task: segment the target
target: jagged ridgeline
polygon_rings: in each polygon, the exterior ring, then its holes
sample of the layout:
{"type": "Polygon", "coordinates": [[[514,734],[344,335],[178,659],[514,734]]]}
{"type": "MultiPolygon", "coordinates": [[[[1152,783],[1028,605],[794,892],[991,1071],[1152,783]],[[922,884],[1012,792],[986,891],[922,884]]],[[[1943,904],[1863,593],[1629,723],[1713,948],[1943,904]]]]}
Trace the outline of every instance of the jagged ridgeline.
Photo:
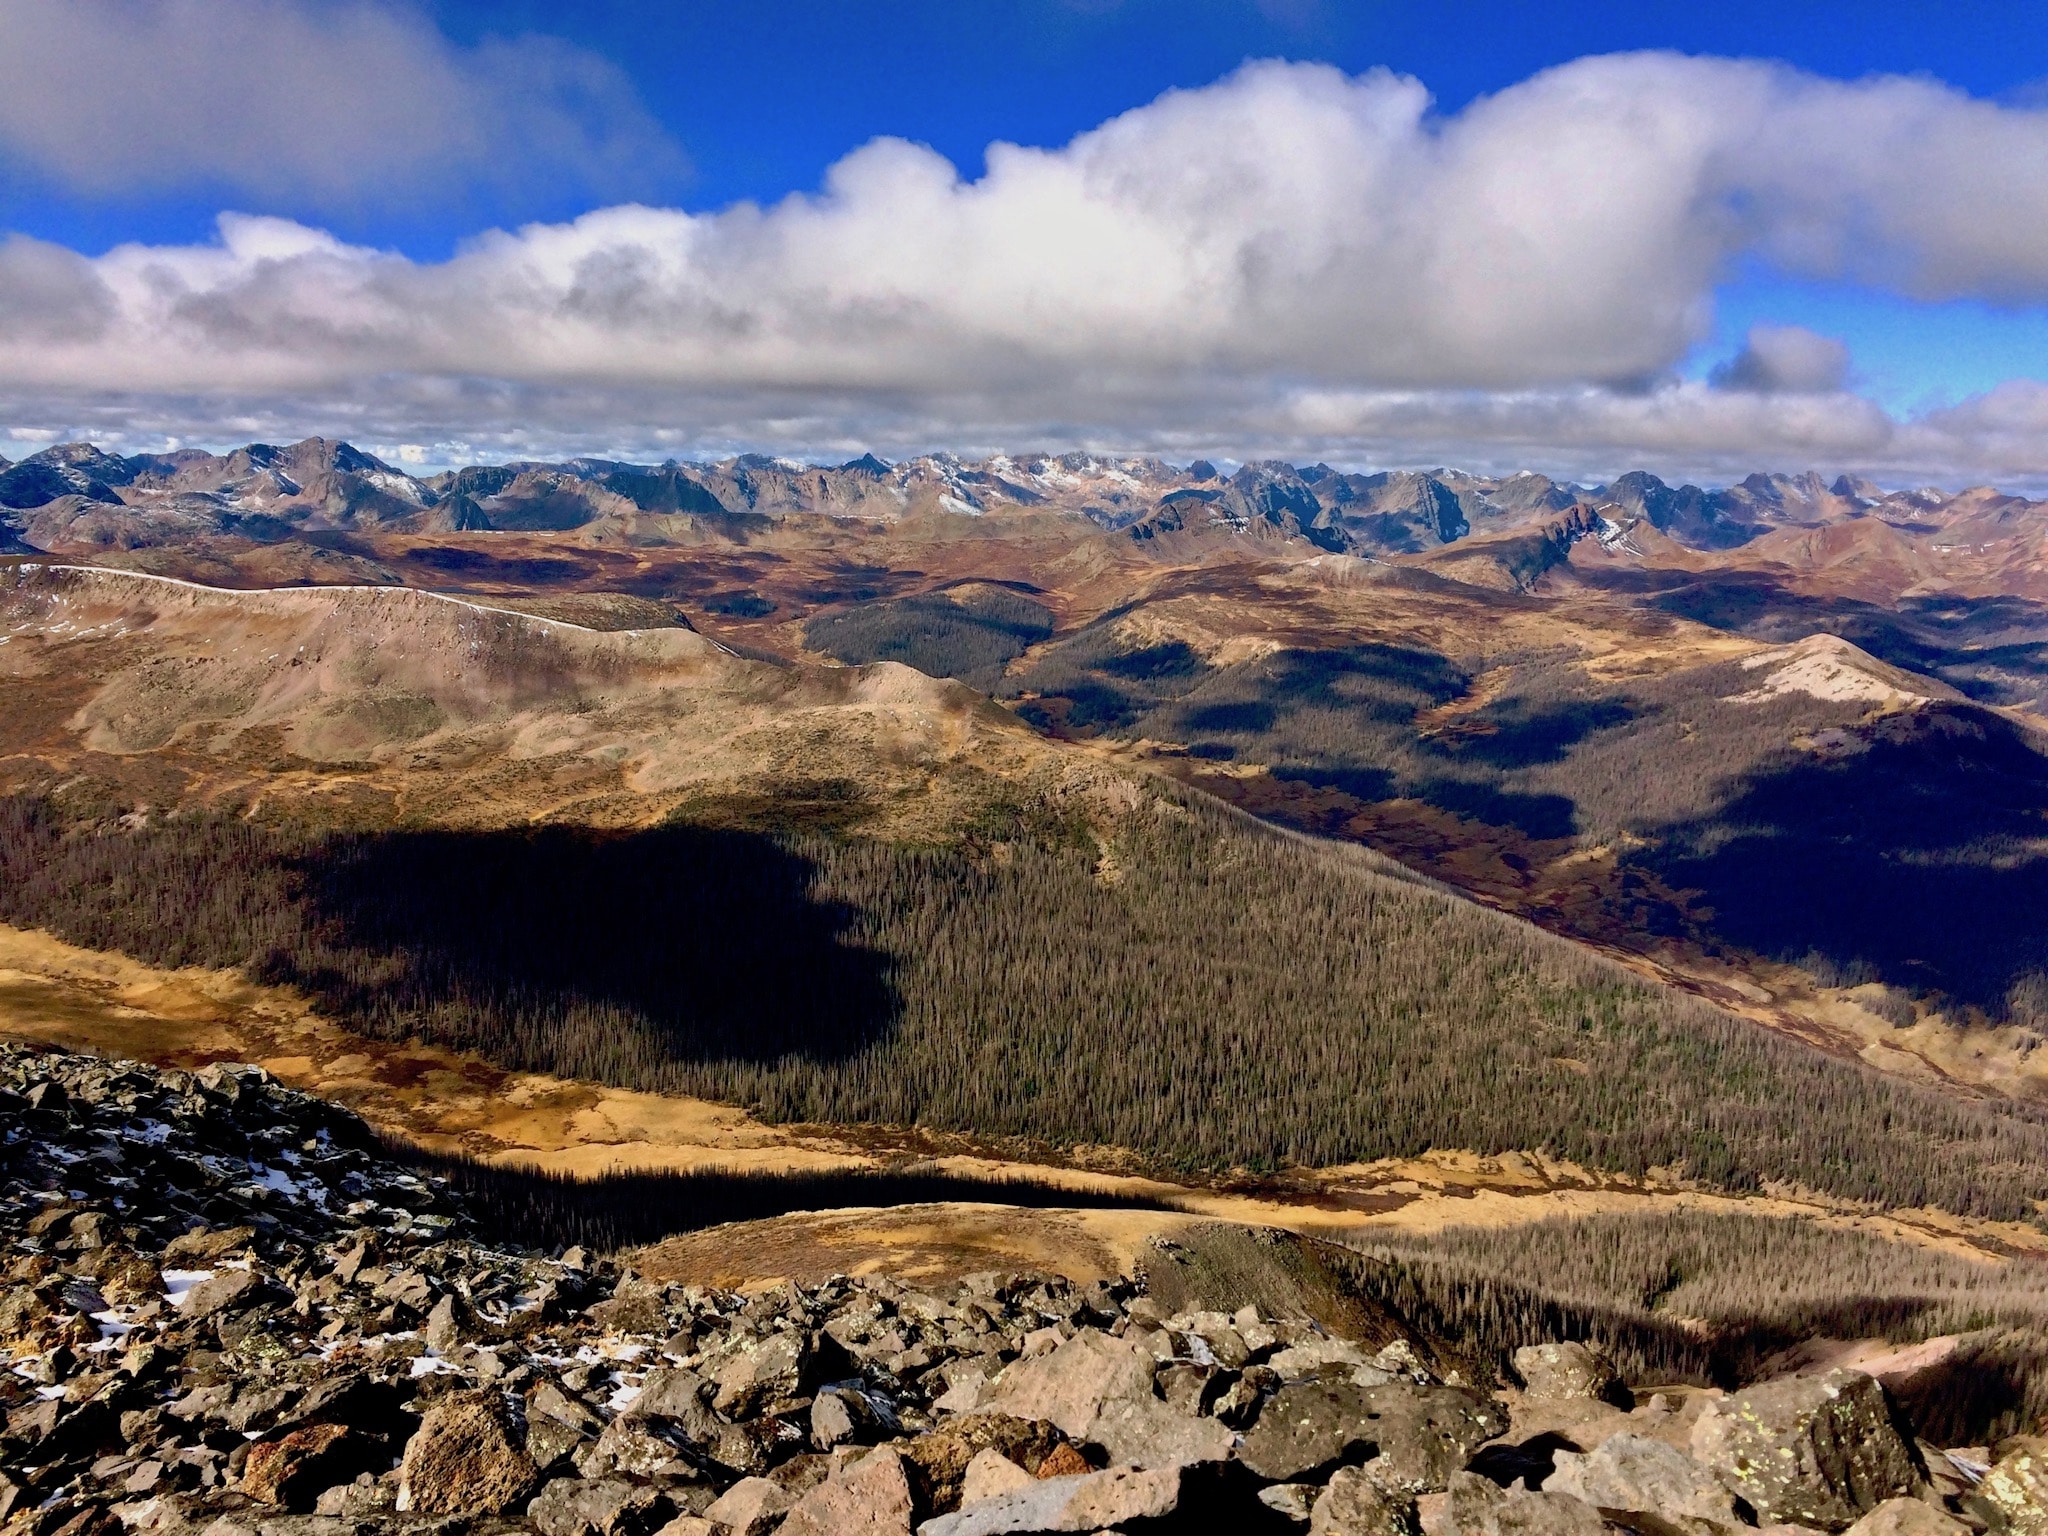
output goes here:
{"type": "Polygon", "coordinates": [[[629,834],[570,829],[326,833],[226,819],[176,818],[137,828],[67,824],[47,803],[0,802],[0,919],[163,964],[235,965],[306,990],[334,1017],[378,1038],[419,1037],[477,1050],[506,1065],[748,1103],[774,1119],[911,1124],[1067,1144],[1110,1143],[1183,1167],[1330,1164],[1444,1148],[1540,1149],[1605,1170],[1678,1169],[1727,1188],[1787,1181],[1859,1200],[2023,1219],[2048,1192],[2048,1125],[2027,1109],[1949,1099],[1782,1039],[1409,877],[1361,850],[1294,839],[1194,801],[1147,800],[1120,821],[1108,849],[1030,816],[957,846],[919,847],[673,825],[629,834]]]}

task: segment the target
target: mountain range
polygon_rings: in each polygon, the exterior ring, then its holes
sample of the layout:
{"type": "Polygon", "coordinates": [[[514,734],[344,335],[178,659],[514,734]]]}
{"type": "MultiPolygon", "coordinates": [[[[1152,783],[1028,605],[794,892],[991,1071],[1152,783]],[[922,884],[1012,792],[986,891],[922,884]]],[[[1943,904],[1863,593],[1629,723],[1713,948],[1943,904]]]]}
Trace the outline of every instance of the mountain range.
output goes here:
{"type": "Polygon", "coordinates": [[[314,437],[285,447],[253,444],[222,456],[195,450],[116,457],[85,443],[60,444],[0,470],[0,513],[16,541],[36,549],[133,548],[209,534],[273,540],[289,531],[353,530],[413,533],[573,531],[646,542],[664,536],[663,518],[747,519],[811,514],[886,522],[929,513],[978,514],[1023,509],[1073,513],[1141,540],[1201,529],[1300,539],[1319,549],[1372,557],[1419,554],[1550,524],[1616,539],[1640,526],[1697,551],[1728,551],[1776,534],[1867,523],[1940,552],[2038,531],[2044,505],[1982,487],[1951,494],[1931,489],[1891,491],[1849,476],[1755,474],[1723,490],[1671,484],[1640,470],[1595,487],[1561,482],[1528,471],[1497,479],[1453,470],[1362,473],[1260,460],[1226,474],[1205,460],[1177,467],[1155,458],[996,456],[974,462],[939,453],[891,465],[870,454],[833,467],[750,454],[714,463],[639,465],[599,459],[476,465],[420,479],[343,443],[314,437]]]}

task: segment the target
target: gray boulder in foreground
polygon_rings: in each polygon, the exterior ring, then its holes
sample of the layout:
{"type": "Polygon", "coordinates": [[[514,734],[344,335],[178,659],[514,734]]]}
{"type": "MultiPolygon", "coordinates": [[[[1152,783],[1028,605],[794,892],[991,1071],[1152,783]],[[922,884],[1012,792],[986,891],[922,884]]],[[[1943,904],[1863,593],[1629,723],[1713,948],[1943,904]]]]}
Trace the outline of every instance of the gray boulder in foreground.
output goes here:
{"type": "Polygon", "coordinates": [[[1589,1454],[1557,1451],[1554,1471],[1543,1484],[1543,1491],[1573,1496],[1606,1514],[1644,1513],[1732,1528],[1744,1524],[1728,1487],[1708,1469],[1667,1442],[1624,1432],[1610,1437],[1589,1454]]]}
{"type": "Polygon", "coordinates": [[[1882,1385],[1861,1371],[1837,1370],[1821,1375],[1789,1378],[1752,1387],[1708,1407],[1690,1433],[1693,1454],[1754,1510],[1759,1522],[1800,1524],[1826,1531],[1842,1531],[1887,1500],[1912,1495],[1921,1481],[1912,1447],[1899,1432],[1882,1385]]]}

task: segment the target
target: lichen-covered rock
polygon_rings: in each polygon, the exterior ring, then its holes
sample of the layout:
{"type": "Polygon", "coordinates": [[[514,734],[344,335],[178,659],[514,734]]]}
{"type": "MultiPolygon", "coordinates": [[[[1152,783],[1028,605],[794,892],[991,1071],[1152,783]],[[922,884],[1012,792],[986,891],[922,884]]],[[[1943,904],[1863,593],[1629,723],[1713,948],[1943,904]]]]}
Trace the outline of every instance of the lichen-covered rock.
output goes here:
{"type": "Polygon", "coordinates": [[[732,1418],[751,1418],[776,1401],[793,1399],[800,1394],[811,1355],[810,1345],[802,1334],[782,1332],[763,1338],[745,1340],[719,1365],[714,1380],[713,1409],[732,1418]]]}
{"type": "Polygon", "coordinates": [[[1239,1450],[1239,1459],[1260,1478],[1277,1483],[1317,1479],[1347,1461],[1360,1462],[1379,1453],[1379,1417],[1373,1410],[1366,1389],[1347,1383],[1308,1382],[1282,1387],[1266,1404],[1239,1450]]]}
{"type": "Polygon", "coordinates": [[[1881,1385],[1864,1373],[1839,1369],[1819,1376],[1789,1378],[1753,1387],[1711,1406],[1696,1422],[1691,1433],[1692,1453],[1755,1511],[1760,1522],[1800,1523],[1826,1531],[1842,1531],[1886,1500],[1911,1495],[1920,1481],[1912,1448],[1900,1434],[1881,1385]]]}
{"type": "Polygon", "coordinates": [[[1415,1498],[1386,1490],[1364,1471],[1356,1468],[1339,1468],[1311,1507],[1309,1523],[1310,1536],[1418,1536],[1415,1498]]]}
{"type": "Polygon", "coordinates": [[[1442,1490],[1450,1473],[1466,1466],[1480,1446],[1506,1429],[1507,1418],[1498,1405],[1466,1390],[1395,1382],[1367,1387],[1344,1381],[1316,1380],[1285,1385],[1267,1401],[1235,1454],[1258,1477],[1273,1482],[1321,1479],[1344,1464],[1370,1464],[1375,1480],[1391,1491],[1411,1495],[1442,1490]]]}
{"type": "Polygon", "coordinates": [[[524,1446],[524,1434],[498,1391],[482,1390],[448,1394],[430,1406],[404,1450],[396,1508],[401,1512],[466,1516],[506,1513],[532,1496],[539,1474],[524,1446]]]}
{"type": "Polygon", "coordinates": [[[1467,1389],[1400,1382],[1364,1389],[1379,1454],[1367,1464],[1375,1480],[1390,1490],[1415,1495],[1444,1489],[1452,1473],[1465,1467],[1483,1444],[1508,1429],[1508,1417],[1499,1404],[1467,1389]]]}
{"type": "Polygon", "coordinates": [[[2014,1536],[2039,1536],[2048,1530],[2048,1447],[2037,1441],[2015,1444],[1990,1468],[1966,1502],[1967,1507],[1999,1532],[2010,1532],[2014,1536]]]}
{"type": "Polygon", "coordinates": [[[1621,1384],[1610,1360],[1583,1342],[1563,1341],[1521,1347],[1512,1356],[1514,1369],[1524,1384],[1525,1397],[1540,1402],[1606,1399],[1614,1395],[1621,1384]]]}

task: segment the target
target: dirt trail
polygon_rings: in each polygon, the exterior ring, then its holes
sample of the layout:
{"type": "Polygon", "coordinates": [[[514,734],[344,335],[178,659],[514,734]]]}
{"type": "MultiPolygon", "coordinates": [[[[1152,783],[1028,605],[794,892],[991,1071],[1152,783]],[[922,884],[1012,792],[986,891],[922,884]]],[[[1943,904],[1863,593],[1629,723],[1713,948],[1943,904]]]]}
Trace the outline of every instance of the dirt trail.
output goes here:
{"type": "Polygon", "coordinates": [[[438,1150],[589,1177],[617,1171],[824,1170],[917,1164],[957,1173],[1029,1176],[1075,1189],[1171,1197],[1179,1211],[1027,1210],[964,1204],[802,1214],[675,1237],[647,1254],[661,1273],[705,1283],[735,1284],[878,1270],[934,1277],[1000,1266],[1057,1269],[1084,1281],[1128,1267],[1147,1240],[1197,1220],[1230,1220],[1340,1238],[1369,1239],[1376,1230],[1428,1231],[1647,1209],[1725,1210],[1815,1220],[1992,1262],[2019,1249],[2048,1253],[2048,1236],[2022,1225],[1969,1222],[1932,1212],[1857,1213],[1804,1198],[1733,1198],[1585,1170],[1532,1154],[1434,1153],[1422,1158],[1297,1172],[1284,1181],[1188,1186],[1103,1169],[1131,1162],[1107,1150],[1057,1163],[915,1130],[770,1125],[733,1106],[504,1070],[474,1056],[429,1046],[369,1041],[320,1016],[295,992],[253,984],[233,971],[167,970],[62,943],[46,934],[0,926],[0,1034],[186,1068],[217,1060],[256,1061],[287,1084],[348,1105],[377,1126],[438,1150]]]}

